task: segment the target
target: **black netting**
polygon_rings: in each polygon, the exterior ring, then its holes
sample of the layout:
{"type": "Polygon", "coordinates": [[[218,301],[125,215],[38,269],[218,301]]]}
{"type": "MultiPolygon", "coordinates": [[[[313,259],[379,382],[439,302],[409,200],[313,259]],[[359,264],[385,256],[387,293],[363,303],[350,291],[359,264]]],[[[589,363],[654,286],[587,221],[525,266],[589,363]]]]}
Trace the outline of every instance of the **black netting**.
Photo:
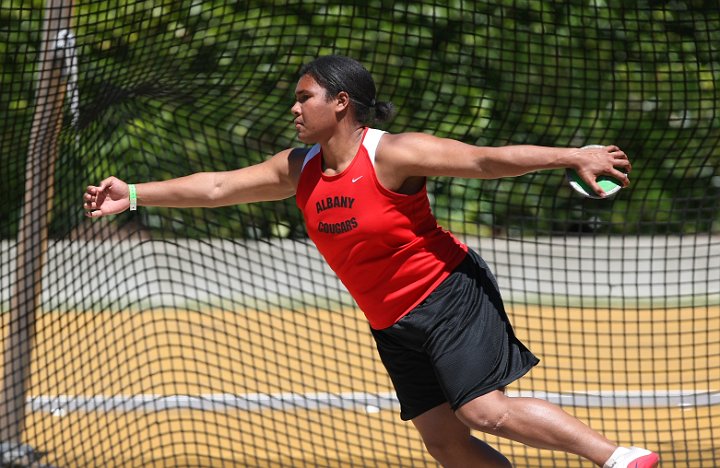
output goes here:
{"type": "MultiPolygon", "coordinates": [[[[222,466],[409,466],[433,464],[412,426],[399,421],[392,386],[377,358],[365,319],[309,242],[294,200],[209,210],[147,208],[94,222],[83,217],[82,190],[110,175],[137,182],[246,166],[297,143],[290,110],[299,67],[321,54],[338,53],[359,59],[374,75],[381,100],[393,101],[399,111],[387,131],[423,131],[480,145],[533,144],[564,146],[615,143],[633,159],[632,185],[606,201],[584,198],[571,191],[560,170],[498,180],[432,179],[428,185],[437,219],[485,257],[496,273],[518,334],[544,362],[508,390],[513,395],[533,394],[554,401],[613,439],[658,450],[667,466],[717,466],[720,460],[720,321],[720,11],[714,1],[595,1],[505,0],[496,2],[128,1],[0,1],[0,281],[4,380],[0,397],[0,449],[6,463],[28,464],[35,454],[52,466],[222,466]]],[[[517,466],[580,466],[579,457],[537,450],[489,437],[517,466]]]]}

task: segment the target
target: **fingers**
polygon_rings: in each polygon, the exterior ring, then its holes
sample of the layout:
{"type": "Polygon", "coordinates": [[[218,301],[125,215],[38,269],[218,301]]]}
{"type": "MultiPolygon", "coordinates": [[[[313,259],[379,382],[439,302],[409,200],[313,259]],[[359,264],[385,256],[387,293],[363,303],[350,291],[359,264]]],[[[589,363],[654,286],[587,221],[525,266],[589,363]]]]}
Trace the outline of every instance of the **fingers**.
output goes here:
{"type": "Polygon", "coordinates": [[[83,206],[86,211],[91,210],[97,209],[97,205],[96,201],[94,197],[90,197],[86,194],[84,198],[85,198],[85,200],[83,204],[83,206]]]}
{"type": "MultiPolygon", "coordinates": [[[[629,174],[632,170],[632,165],[626,153],[616,145],[609,145],[602,148],[601,152],[605,153],[609,158],[610,167],[595,175],[604,174],[617,180],[623,187],[627,187],[630,183],[629,174]]],[[[592,182],[591,186],[597,191],[596,184],[592,182]]]]}
{"type": "Polygon", "coordinates": [[[85,212],[85,216],[91,218],[98,218],[103,216],[105,214],[101,211],[103,210],[95,210],[91,211],[87,211],[85,212]]]}
{"type": "Polygon", "coordinates": [[[83,200],[86,202],[93,200],[97,195],[97,188],[95,187],[88,187],[85,192],[83,196],[83,200]]]}
{"type": "Polygon", "coordinates": [[[99,188],[98,186],[99,191],[104,191],[113,185],[113,183],[117,180],[115,176],[111,176],[101,181],[99,188]]]}
{"type": "Polygon", "coordinates": [[[86,187],[86,196],[88,195],[93,196],[97,196],[102,193],[108,191],[112,186],[118,179],[113,176],[105,179],[101,182],[99,186],[90,185],[86,187]]]}
{"type": "MultiPolygon", "coordinates": [[[[102,216],[102,211],[98,209],[97,203],[97,199],[96,195],[91,193],[91,187],[88,186],[88,191],[84,194],[83,199],[84,199],[83,208],[87,217],[98,217],[102,216]]],[[[96,189],[96,187],[92,187],[92,188],[96,189]]]]}
{"type": "Polygon", "coordinates": [[[99,186],[95,186],[91,185],[86,188],[86,191],[83,196],[83,207],[86,217],[95,218],[103,216],[104,214],[101,209],[97,208],[100,202],[99,199],[103,195],[109,179],[105,179],[99,186]]]}
{"type": "Polygon", "coordinates": [[[606,147],[610,156],[612,157],[612,167],[607,175],[608,175],[620,182],[623,187],[627,187],[630,182],[628,174],[632,171],[632,166],[626,153],[616,146],[614,144],[606,147]]]}
{"type": "Polygon", "coordinates": [[[627,187],[630,183],[629,177],[627,173],[618,169],[614,168],[613,171],[613,175],[612,173],[613,178],[620,182],[623,187],[627,187]]]}
{"type": "Polygon", "coordinates": [[[593,191],[599,196],[603,198],[607,196],[606,192],[602,189],[595,179],[589,179],[591,180],[586,180],[586,183],[588,183],[593,191]]]}
{"type": "Polygon", "coordinates": [[[623,188],[629,187],[630,183],[629,173],[632,171],[632,165],[627,154],[618,147],[614,145],[611,145],[606,148],[610,157],[609,163],[612,165],[607,170],[603,171],[603,174],[610,177],[623,188]]]}
{"type": "Polygon", "coordinates": [[[85,217],[96,218],[101,217],[107,214],[100,208],[95,198],[91,197],[90,199],[86,198],[86,200],[83,205],[85,212],[85,217]]]}

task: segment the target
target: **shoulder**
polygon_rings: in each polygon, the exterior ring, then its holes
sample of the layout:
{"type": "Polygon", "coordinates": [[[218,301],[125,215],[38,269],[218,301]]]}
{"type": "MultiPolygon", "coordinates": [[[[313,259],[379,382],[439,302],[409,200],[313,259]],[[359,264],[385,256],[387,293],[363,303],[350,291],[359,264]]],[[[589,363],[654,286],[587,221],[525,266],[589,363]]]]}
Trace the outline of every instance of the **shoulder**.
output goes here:
{"type": "Polygon", "coordinates": [[[377,162],[384,173],[395,173],[399,178],[439,176],[470,177],[477,173],[478,161],[481,161],[482,152],[478,152],[478,147],[449,138],[444,138],[422,133],[404,133],[390,136],[382,139],[377,151],[377,162]]]}
{"type": "Polygon", "coordinates": [[[410,164],[418,158],[422,158],[430,152],[441,151],[445,144],[446,140],[429,134],[417,132],[406,132],[395,134],[385,134],[380,140],[377,150],[377,155],[378,161],[393,164],[410,164]]]}
{"type": "Polygon", "coordinates": [[[391,191],[407,194],[417,193],[425,183],[423,166],[428,144],[434,141],[435,137],[421,133],[408,132],[396,134],[384,134],[380,140],[375,155],[375,171],[380,183],[391,191]]]}
{"type": "Polygon", "coordinates": [[[301,165],[311,148],[289,148],[279,152],[272,156],[269,160],[278,165],[290,167],[297,165],[301,165]]]}
{"type": "Polygon", "coordinates": [[[296,186],[300,176],[304,161],[311,148],[290,148],[280,151],[265,161],[280,178],[285,179],[293,185],[296,186]]]}

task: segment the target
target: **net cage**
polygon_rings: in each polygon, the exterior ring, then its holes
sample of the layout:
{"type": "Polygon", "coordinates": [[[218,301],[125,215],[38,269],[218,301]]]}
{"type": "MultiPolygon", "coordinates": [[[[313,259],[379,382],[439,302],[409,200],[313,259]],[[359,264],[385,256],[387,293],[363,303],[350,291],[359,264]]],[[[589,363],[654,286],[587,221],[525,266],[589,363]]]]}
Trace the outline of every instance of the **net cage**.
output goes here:
{"type": "MultiPolygon", "coordinates": [[[[531,395],[553,401],[613,440],[659,451],[665,466],[713,467],[720,464],[720,101],[720,10],[714,1],[605,0],[400,1],[183,1],[1,0],[0,7],[0,307],[1,314],[0,463],[13,466],[435,466],[412,425],[401,421],[392,385],[380,363],[365,318],[308,239],[294,199],[213,209],[145,208],[93,221],[83,216],[83,189],[112,174],[133,183],[253,165],[282,149],[297,146],[290,110],[300,67],[317,56],[340,53],[361,61],[375,76],[379,99],[395,103],[399,113],[384,129],[390,132],[420,131],[485,146],[618,144],[633,160],[632,185],[605,201],[574,194],[558,169],[498,180],[429,178],[430,199],[438,222],[481,253],[495,272],[517,334],[543,362],[507,389],[510,396],[531,395]]],[[[503,452],[517,466],[587,466],[577,456],[531,448],[504,439],[476,434],[503,452]]]]}

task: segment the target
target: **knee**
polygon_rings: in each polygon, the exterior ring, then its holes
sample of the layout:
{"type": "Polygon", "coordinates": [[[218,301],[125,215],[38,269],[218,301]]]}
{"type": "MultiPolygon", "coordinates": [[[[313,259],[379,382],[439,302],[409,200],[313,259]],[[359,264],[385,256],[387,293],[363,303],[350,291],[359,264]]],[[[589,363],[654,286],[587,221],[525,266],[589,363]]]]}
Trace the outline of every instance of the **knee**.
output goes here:
{"type": "Polygon", "coordinates": [[[467,433],[460,436],[458,434],[438,431],[430,434],[423,434],[422,439],[426,449],[430,455],[442,464],[446,465],[445,461],[449,459],[456,450],[455,450],[461,438],[470,437],[470,432],[467,428],[467,433]]]}
{"type": "MultiPolygon", "coordinates": [[[[423,442],[429,454],[445,468],[452,467],[458,467],[463,466],[461,462],[463,459],[462,455],[465,451],[463,446],[467,443],[466,439],[461,441],[457,439],[436,437],[428,440],[424,439],[423,442]]],[[[471,437],[468,434],[467,439],[471,437]]]]}
{"type": "Polygon", "coordinates": [[[454,452],[453,449],[453,444],[443,440],[437,439],[433,439],[431,440],[423,440],[425,447],[429,454],[443,466],[449,466],[449,461],[452,457],[454,452]]]}
{"type": "Polygon", "coordinates": [[[477,404],[473,405],[469,404],[461,408],[457,412],[457,417],[466,425],[472,429],[486,433],[496,435],[502,435],[505,427],[511,417],[511,411],[505,404],[495,404],[487,405],[477,404]]]}
{"type": "Polygon", "coordinates": [[[473,429],[489,434],[496,435],[502,435],[505,423],[510,419],[510,412],[506,410],[501,412],[493,412],[489,414],[474,413],[468,417],[461,416],[462,421],[473,429]]]}

